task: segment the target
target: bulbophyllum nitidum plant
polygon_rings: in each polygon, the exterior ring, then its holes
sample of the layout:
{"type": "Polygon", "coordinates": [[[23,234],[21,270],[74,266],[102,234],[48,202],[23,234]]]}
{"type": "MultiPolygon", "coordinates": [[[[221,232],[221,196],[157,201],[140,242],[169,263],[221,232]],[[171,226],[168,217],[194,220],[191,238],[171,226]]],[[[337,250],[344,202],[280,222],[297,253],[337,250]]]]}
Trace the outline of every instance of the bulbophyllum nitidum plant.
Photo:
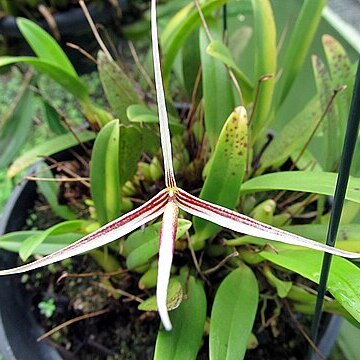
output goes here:
{"type": "MultiPolygon", "coordinates": [[[[107,223],[98,229],[63,248],[37,260],[15,268],[0,270],[0,275],[18,274],[42,267],[97,248],[127,235],[136,229],[162,216],[158,254],[156,297],[156,304],[165,332],[158,337],[157,350],[159,356],[173,336],[179,338],[185,336],[175,347],[178,354],[189,349],[191,358],[195,357],[200,344],[206,316],[206,300],[203,287],[192,275],[183,277],[182,287],[171,281],[172,262],[177,235],[179,214],[183,216],[180,210],[194,216],[195,227],[202,230],[193,235],[195,250],[206,248],[206,242],[216,234],[217,230],[205,228],[198,222],[204,220],[234,232],[248,235],[227,241],[228,248],[239,245],[238,252],[221,252],[225,257],[213,271],[229,262],[231,271],[221,282],[212,307],[210,326],[210,352],[214,359],[224,359],[224,350],[231,359],[237,359],[244,355],[252,328],[257,308],[259,292],[255,275],[245,263],[254,264],[267,261],[296,272],[314,281],[318,281],[321,257],[315,250],[353,259],[360,258],[359,253],[330,247],[321,243],[257,220],[265,217],[258,214],[273,212],[273,201],[266,201],[253,209],[254,218],[244,215],[225,207],[199,198],[177,186],[173,164],[172,146],[160,64],[156,8],[156,0],[151,1],[151,20],[152,50],[162,154],[164,162],[165,188],[139,207],[107,223]],[[249,243],[261,246],[259,253],[247,249],[249,243]],[[266,246],[266,240],[278,242],[273,248],[266,246]],[[298,265],[302,258],[307,268],[298,265]],[[169,310],[174,310],[173,321],[169,315],[169,310]],[[181,321],[187,322],[182,329],[181,321]],[[186,303],[192,305],[186,310],[186,303]],[[177,310],[185,311],[175,315],[177,310]],[[187,299],[182,295],[187,291],[187,299]]],[[[255,138],[249,139],[247,112],[245,106],[237,106],[223,126],[217,141],[209,134],[209,142],[215,144],[208,170],[210,178],[211,169],[228,157],[235,158],[234,151],[238,156],[238,160],[222,172],[222,182],[242,181],[242,177],[234,176],[238,170],[243,174],[248,162],[248,147],[255,144],[255,138]]],[[[353,320],[359,320],[359,309],[348,301],[345,285],[344,273],[358,269],[346,259],[334,258],[332,281],[329,286],[338,302],[334,308],[327,304],[329,311],[337,312],[353,320]]],[[[308,305],[313,303],[313,295],[298,287],[277,278],[267,264],[262,267],[264,275],[271,285],[275,287],[280,297],[288,297],[299,301],[298,310],[303,305],[303,312],[309,312],[308,305]]],[[[223,2],[212,0],[198,9],[206,14],[223,2]]],[[[229,191],[233,188],[231,184],[220,190],[236,204],[239,194],[229,191]]],[[[209,50],[214,53],[222,48],[226,64],[226,52],[217,41],[209,50]]],[[[269,89],[265,84],[257,96],[269,96],[269,89]]],[[[113,129],[110,123],[105,125],[98,136],[113,129]]],[[[256,11],[263,6],[267,12],[270,5],[259,5],[259,1],[254,1],[256,11]]],[[[264,110],[264,101],[259,97],[257,111],[264,110]]],[[[138,249],[141,243],[141,230],[137,235],[138,249]]],[[[293,182],[303,175],[294,173],[293,182]]],[[[243,78],[240,72],[234,71],[238,78],[243,78]]],[[[257,112],[252,124],[260,124],[256,120],[257,112]]],[[[109,199],[113,204],[116,199],[109,199]]],[[[244,91],[246,99],[248,91],[244,91]]]]}

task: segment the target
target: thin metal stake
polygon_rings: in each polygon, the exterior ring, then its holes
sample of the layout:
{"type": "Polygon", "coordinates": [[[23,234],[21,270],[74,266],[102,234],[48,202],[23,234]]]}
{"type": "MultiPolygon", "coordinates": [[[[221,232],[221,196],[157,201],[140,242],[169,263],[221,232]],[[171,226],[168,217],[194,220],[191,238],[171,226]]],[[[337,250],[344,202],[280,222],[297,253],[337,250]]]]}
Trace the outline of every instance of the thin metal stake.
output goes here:
{"type": "MultiPolygon", "coordinates": [[[[331,214],[327,236],[326,245],[333,246],[335,245],[340,219],[347,187],[351,165],[359,130],[360,114],[360,62],[359,60],[356,76],[352,99],[347,127],[337,181],[335,191],[333,209],[331,214]]],[[[315,311],[311,329],[311,337],[314,343],[317,343],[319,326],[321,318],[323,301],[326,290],[326,286],[332,258],[332,255],[325,253],[323,259],[315,311]]]]}

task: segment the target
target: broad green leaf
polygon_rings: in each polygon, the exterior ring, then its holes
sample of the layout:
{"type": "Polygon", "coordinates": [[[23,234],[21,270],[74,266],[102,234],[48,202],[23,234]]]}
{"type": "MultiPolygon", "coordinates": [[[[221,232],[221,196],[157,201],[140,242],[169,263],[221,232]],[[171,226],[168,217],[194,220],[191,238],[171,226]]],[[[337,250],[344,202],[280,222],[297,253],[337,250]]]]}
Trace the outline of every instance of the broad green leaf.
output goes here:
{"type": "Polygon", "coordinates": [[[0,138],[0,168],[3,168],[9,165],[17,155],[23,146],[29,134],[32,124],[33,117],[36,107],[35,98],[34,100],[33,92],[26,88],[23,88],[14,101],[0,120],[1,125],[0,138]]]}
{"type": "MultiPolygon", "coordinates": [[[[337,113],[333,103],[328,109],[330,99],[333,95],[335,88],[332,87],[330,76],[324,64],[318,56],[312,55],[312,63],[316,86],[321,106],[322,113],[327,112],[324,121],[323,119],[322,127],[325,139],[325,150],[326,154],[325,161],[325,170],[330,171],[334,170],[334,165],[336,165],[338,161],[339,155],[341,152],[340,142],[343,142],[343,137],[340,141],[339,126],[337,113]]],[[[337,96],[341,96],[340,92],[337,96]]]]}
{"type": "MultiPolygon", "coordinates": [[[[164,55],[163,74],[165,83],[168,82],[172,67],[177,54],[192,31],[200,25],[200,18],[197,9],[193,4],[189,4],[186,10],[180,10],[168,24],[161,37],[161,43],[164,55]]],[[[203,15],[207,18],[214,10],[220,7],[229,0],[209,0],[201,6],[203,15]]]]}
{"type": "MultiPolygon", "coordinates": [[[[211,149],[214,150],[218,138],[225,122],[230,113],[235,109],[235,103],[233,95],[233,85],[231,82],[229,75],[225,66],[208,54],[206,50],[209,44],[208,38],[204,29],[200,29],[200,49],[202,69],[202,84],[204,107],[205,127],[207,136],[211,149]]],[[[209,24],[209,29],[215,38],[221,38],[222,34],[221,30],[217,24],[212,20],[209,24]]]]}
{"type": "MultiPolygon", "coordinates": [[[[54,213],[64,219],[75,219],[76,217],[75,213],[66,205],[60,205],[58,201],[58,194],[60,190],[59,184],[55,181],[37,180],[37,186],[39,190],[46,199],[54,213]]],[[[46,179],[55,179],[50,169],[45,163],[41,161],[38,165],[36,170],[39,176],[46,179]]]]}
{"type": "Polygon", "coordinates": [[[210,331],[209,337],[210,347],[210,360],[234,360],[243,359],[254,322],[258,304],[259,293],[257,280],[251,269],[242,264],[239,268],[231,272],[222,282],[216,294],[211,314],[210,331]]]}
{"type": "Polygon", "coordinates": [[[262,173],[267,168],[271,166],[278,167],[282,165],[293,153],[305,146],[315,128],[317,123],[321,117],[320,105],[318,99],[314,97],[299,114],[289,121],[286,124],[279,134],[273,140],[263,154],[260,160],[260,168],[257,173],[262,173]]]}
{"type": "Polygon", "coordinates": [[[150,127],[142,126],[144,127],[130,126],[120,126],[119,156],[119,157],[120,186],[123,186],[127,180],[130,180],[133,175],[135,175],[137,168],[137,164],[141,156],[144,152],[152,154],[159,148],[159,141],[157,133],[153,131],[150,127]]]}
{"type": "Polygon", "coordinates": [[[21,245],[19,249],[19,255],[22,260],[25,261],[29,258],[29,256],[37,252],[37,248],[40,244],[44,242],[47,237],[51,235],[68,234],[66,233],[80,232],[84,226],[85,220],[71,220],[54,225],[44,231],[40,232],[41,233],[34,234],[24,240],[21,245]]]}
{"type": "MultiPolygon", "coordinates": [[[[143,230],[139,230],[131,234],[125,242],[125,253],[127,257],[126,260],[127,268],[132,269],[136,268],[146,263],[154,256],[158,253],[159,247],[159,240],[160,236],[161,222],[154,224],[147,227],[143,230]]],[[[183,219],[179,219],[177,228],[176,239],[180,239],[191,226],[191,222],[183,219]]]]}
{"type": "Polygon", "coordinates": [[[307,149],[303,150],[298,150],[293,152],[291,156],[291,160],[295,163],[296,161],[296,168],[303,171],[309,170],[307,171],[323,171],[323,169],[314,155],[307,149]]]}
{"type": "Polygon", "coordinates": [[[337,338],[337,343],[341,349],[344,355],[344,360],[359,360],[359,347],[360,329],[354,326],[348,322],[344,321],[341,327],[340,332],[337,338]]]}
{"type": "Polygon", "coordinates": [[[64,127],[64,126],[58,113],[52,105],[44,99],[42,99],[42,102],[44,107],[45,119],[49,127],[56,135],[60,135],[68,133],[68,129],[64,127]]]}
{"type": "Polygon", "coordinates": [[[321,14],[323,9],[327,2],[327,0],[320,0],[316,1],[310,0],[305,0],[302,6],[301,10],[291,34],[287,48],[286,46],[284,57],[282,62],[283,66],[283,71],[278,84],[278,106],[282,104],[289,92],[292,85],[303,65],[307,55],[310,46],[312,42],[319,23],[321,19],[321,14]]]}
{"type": "Polygon", "coordinates": [[[195,360],[200,347],[206,318],[206,295],[202,283],[191,276],[189,278],[182,281],[184,292],[186,296],[179,307],[175,310],[169,313],[173,328],[172,332],[160,331],[157,338],[154,357],[154,360],[172,359],[173,360],[195,360]]]}
{"type": "MultiPolygon", "coordinates": [[[[241,190],[241,194],[244,194],[270,190],[284,190],[306,192],[315,193],[325,195],[333,196],[337,177],[337,173],[302,171],[287,171],[285,172],[281,172],[268,174],[253,178],[242,185],[241,190]]],[[[360,178],[350,177],[347,191],[345,199],[360,203],[360,178]]]]}
{"type": "MultiPolygon", "coordinates": [[[[35,251],[36,254],[43,255],[47,255],[52,253],[70,244],[83,237],[83,233],[75,233],[69,232],[64,234],[58,235],[53,235],[47,236],[41,244],[39,244],[35,251]]],[[[44,231],[20,231],[16,232],[13,232],[0,236],[0,248],[9,251],[13,252],[18,253],[23,242],[28,238],[32,236],[40,236],[44,231]]]]}
{"type": "Polygon", "coordinates": [[[236,78],[239,83],[245,103],[246,104],[253,100],[253,86],[250,81],[244,73],[239,69],[234,60],[230,51],[226,45],[222,42],[218,40],[214,40],[208,45],[207,50],[208,54],[219,60],[226,65],[232,69],[236,78]]]}
{"type": "Polygon", "coordinates": [[[135,90],[135,86],[125,72],[115,61],[108,59],[106,55],[101,51],[99,51],[97,60],[98,62],[98,69],[101,81],[107,98],[115,114],[119,119],[121,124],[128,124],[128,119],[126,113],[128,106],[135,104],[142,103],[142,101],[135,90]]]}
{"type": "MultiPolygon", "coordinates": [[[[168,310],[173,310],[179,307],[182,301],[183,297],[183,292],[181,283],[176,279],[172,278],[169,282],[167,298],[167,306],[168,310]]],[[[139,304],[138,309],[144,311],[157,311],[158,309],[156,301],[156,296],[152,296],[143,302],[139,304]]]]}
{"type": "Polygon", "coordinates": [[[17,57],[5,56],[0,58],[0,67],[4,66],[18,63],[22,63],[34,66],[38,70],[43,73],[47,75],[62,86],[69,92],[82,101],[88,101],[88,91],[87,87],[82,80],[78,77],[71,74],[66,71],[59,65],[53,63],[47,60],[41,59],[34,57],[21,56],[17,57]]]}
{"type": "MultiPolygon", "coordinates": [[[[330,292],[341,305],[360,323],[360,269],[348,260],[335,256],[333,256],[328,280],[327,287],[330,292]]],[[[277,253],[266,251],[262,251],[261,254],[265,259],[274,263],[284,268],[295,272],[308,279],[317,283],[319,282],[322,262],[323,258],[323,253],[312,250],[280,243],[275,245],[277,253]]]]}
{"type": "MultiPolygon", "coordinates": [[[[215,148],[209,171],[200,194],[200,198],[229,208],[234,209],[239,199],[240,189],[246,170],[246,166],[248,139],[247,118],[246,110],[242,107],[238,107],[228,118],[222,130],[215,148]]],[[[195,238],[198,240],[204,240],[212,236],[222,228],[208,221],[194,217],[195,238]]]]}
{"type": "MultiPolygon", "coordinates": [[[[56,153],[61,151],[72,147],[78,145],[78,140],[74,138],[73,134],[68,133],[63,135],[58,136],[46,142],[34,147],[18,158],[14,161],[7,172],[7,176],[11,178],[18,174],[21,171],[25,169],[33,164],[38,161],[40,156],[50,156],[56,153]]],[[[80,141],[85,142],[95,139],[95,133],[88,131],[82,131],[77,133],[77,135],[80,141]]]]}
{"type": "Polygon", "coordinates": [[[272,77],[265,81],[262,81],[259,87],[258,97],[254,111],[252,126],[252,132],[251,139],[252,143],[262,132],[269,123],[270,117],[270,112],[274,90],[276,72],[277,68],[276,30],[276,27],[271,6],[270,0],[252,0],[254,16],[254,31],[256,48],[255,67],[255,80],[258,81],[263,75],[271,75],[272,77]]]}
{"type": "Polygon", "coordinates": [[[97,136],[93,148],[90,166],[90,172],[91,194],[95,207],[98,219],[101,225],[113,220],[121,214],[121,197],[119,148],[120,139],[119,120],[113,120],[103,127],[97,136]]]}
{"type": "Polygon", "coordinates": [[[50,62],[55,64],[74,77],[78,76],[74,68],[66,55],[54,38],[42,28],[34,22],[24,18],[17,18],[16,22],[19,29],[22,34],[32,49],[39,58],[50,62]]]}

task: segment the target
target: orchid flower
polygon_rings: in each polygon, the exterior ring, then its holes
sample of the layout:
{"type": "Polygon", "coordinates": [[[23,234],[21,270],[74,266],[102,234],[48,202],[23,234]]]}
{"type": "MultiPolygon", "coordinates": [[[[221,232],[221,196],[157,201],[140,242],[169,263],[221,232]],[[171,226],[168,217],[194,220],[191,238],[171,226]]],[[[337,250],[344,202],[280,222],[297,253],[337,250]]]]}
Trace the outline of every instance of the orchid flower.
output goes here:
{"type": "Polygon", "coordinates": [[[160,64],[156,11],[156,0],[151,1],[151,25],[153,58],[160,128],[161,145],[163,153],[166,187],[151,199],[136,209],[110,222],[92,233],[69,245],[49,255],[27,264],[14,268],[0,271],[0,275],[8,275],[26,272],[91,250],[104,245],[122,237],[139,227],[163,214],[160,238],[157,287],[156,294],[158,311],[164,327],[169,332],[172,328],[167,307],[167,292],[173,255],[179,208],[193,215],[217,224],[233,231],[266,239],[305,247],[348,258],[360,258],[360,254],[337,249],[279,229],[263,223],[241,214],[218,205],[202,200],[177,187],[175,179],[172,161],[172,150],[160,64]]]}

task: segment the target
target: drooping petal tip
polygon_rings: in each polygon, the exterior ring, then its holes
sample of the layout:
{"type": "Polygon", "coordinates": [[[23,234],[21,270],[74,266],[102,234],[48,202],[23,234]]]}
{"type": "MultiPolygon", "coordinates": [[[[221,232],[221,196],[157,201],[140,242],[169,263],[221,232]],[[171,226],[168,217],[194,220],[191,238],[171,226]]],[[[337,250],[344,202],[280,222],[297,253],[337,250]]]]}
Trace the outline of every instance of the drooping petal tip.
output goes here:
{"type": "Polygon", "coordinates": [[[165,330],[170,331],[172,327],[167,308],[167,294],[169,282],[174,249],[174,242],[176,237],[178,213],[178,205],[173,201],[169,201],[165,207],[160,235],[160,245],[159,252],[158,271],[156,295],[158,311],[165,330]]]}

